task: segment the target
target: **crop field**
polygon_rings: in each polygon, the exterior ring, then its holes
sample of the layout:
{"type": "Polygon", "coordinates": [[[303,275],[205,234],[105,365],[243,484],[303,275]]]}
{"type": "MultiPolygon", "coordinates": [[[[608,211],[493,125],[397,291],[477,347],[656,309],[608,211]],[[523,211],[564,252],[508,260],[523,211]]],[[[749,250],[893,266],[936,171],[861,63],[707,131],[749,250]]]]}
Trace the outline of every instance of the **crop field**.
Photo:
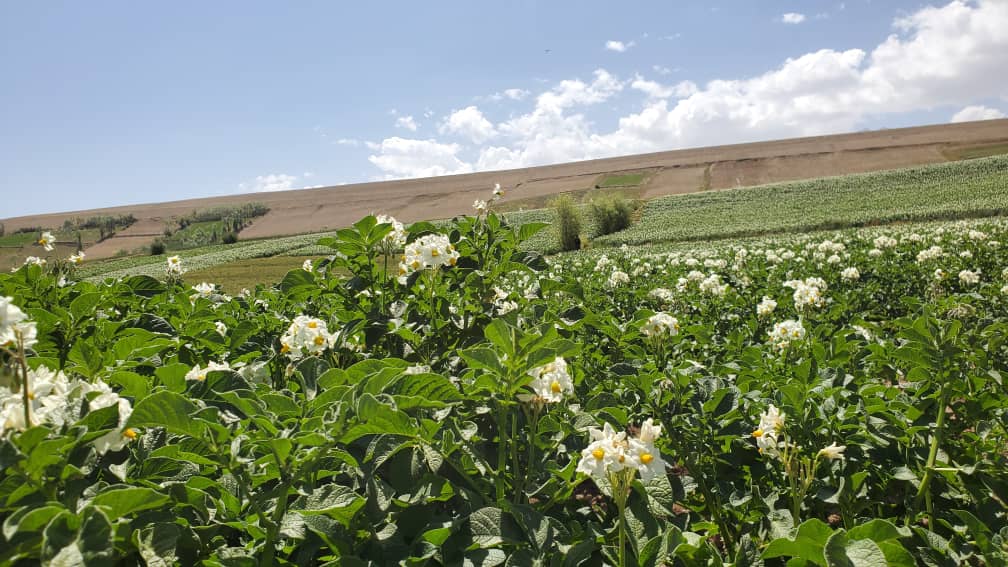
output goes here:
{"type": "Polygon", "coordinates": [[[732,237],[788,231],[798,231],[896,222],[997,215],[1008,213],[1008,155],[912,168],[770,185],[743,189],[716,191],[659,198],[646,203],[641,220],[626,230],[599,238],[599,242],[611,245],[732,237]]]}
{"type": "Polygon", "coordinates": [[[506,219],[491,213],[405,227],[389,217],[369,218],[329,235],[265,241],[242,248],[211,247],[176,256],[124,260],[99,277],[56,256],[0,275],[0,523],[0,563],[196,565],[1003,565],[1008,559],[1008,257],[1008,221],[997,218],[693,243],[593,250],[546,259],[522,245],[544,229],[531,215],[506,219]],[[280,256],[309,247],[325,258],[287,271],[279,284],[236,295],[204,282],[200,270],[230,254],[280,256]]]}

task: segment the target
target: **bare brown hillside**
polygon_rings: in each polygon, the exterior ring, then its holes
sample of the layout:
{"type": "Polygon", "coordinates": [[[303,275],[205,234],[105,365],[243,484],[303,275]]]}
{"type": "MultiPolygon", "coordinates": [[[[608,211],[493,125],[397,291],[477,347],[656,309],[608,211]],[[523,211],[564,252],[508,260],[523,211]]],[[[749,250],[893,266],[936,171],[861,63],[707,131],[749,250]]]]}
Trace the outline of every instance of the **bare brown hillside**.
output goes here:
{"type": "Polygon", "coordinates": [[[69,217],[131,213],[139,219],[136,225],[86,251],[89,259],[113,256],[118,250],[131,250],[151,243],[165,219],[210,207],[254,201],[266,203],[272,210],[240,233],[243,239],[307,233],[345,226],[372,212],[389,213],[406,222],[470,213],[473,200],[487,198],[494,183],[500,183],[507,191],[505,202],[535,202],[535,198],[570,191],[590,189],[605,178],[605,174],[624,172],[647,172],[636,194],[648,198],[671,194],[896,168],[959,159],[988,148],[1008,153],[1008,119],[896,129],[672,151],[527,168],[431,178],[368,183],[279,192],[246,194],[1,219],[8,231],[24,226],[58,227],[69,217]]]}

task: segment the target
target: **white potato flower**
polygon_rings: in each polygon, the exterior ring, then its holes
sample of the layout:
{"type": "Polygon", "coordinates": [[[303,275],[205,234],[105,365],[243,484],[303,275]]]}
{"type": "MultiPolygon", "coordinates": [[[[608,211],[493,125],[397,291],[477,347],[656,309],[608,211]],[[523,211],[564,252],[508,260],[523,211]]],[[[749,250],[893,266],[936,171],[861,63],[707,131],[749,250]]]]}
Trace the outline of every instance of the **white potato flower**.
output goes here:
{"type": "Polygon", "coordinates": [[[383,242],[394,248],[402,247],[406,242],[408,236],[403,224],[390,215],[377,215],[376,219],[379,224],[388,224],[392,225],[392,230],[383,238],[383,242]]]}
{"type": "Polygon", "coordinates": [[[210,360],[205,368],[198,364],[191,369],[185,376],[185,380],[204,381],[209,373],[213,371],[231,370],[230,364],[226,361],[219,363],[210,360]]]}
{"type": "Polygon", "coordinates": [[[306,355],[313,355],[321,353],[335,344],[336,336],[329,333],[325,321],[304,315],[298,315],[291,323],[286,333],[280,338],[282,354],[287,354],[292,360],[297,360],[306,355]]]}
{"type": "Polygon", "coordinates": [[[817,453],[817,457],[822,457],[831,460],[836,460],[845,458],[843,454],[847,446],[840,445],[838,446],[835,441],[830,445],[823,448],[817,453]]]}
{"type": "Polygon", "coordinates": [[[860,274],[859,270],[855,267],[848,267],[841,271],[841,276],[844,280],[851,281],[855,281],[860,279],[860,274]]]}
{"type": "Polygon", "coordinates": [[[43,246],[46,251],[54,251],[54,244],[56,240],[52,233],[48,231],[46,231],[41,234],[38,244],[43,246]]]}
{"type": "Polygon", "coordinates": [[[167,257],[166,262],[166,272],[168,276],[179,276],[185,273],[185,270],[182,264],[181,258],[177,255],[167,257]]]}
{"type": "Polygon", "coordinates": [[[763,296],[762,300],[757,305],[756,309],[758,317],[763,318],[767,317],[773,313],[777,306],[777,302],[768,296],[763,296]]]}
{"type": "Polygon", "coordinates": [[[773,344],[778,350],[783,351],[789,348],[793,342],[802,340],[805,336],[806,332],[801,322],[794,320],[787,320],[776,324],[769,334],[770,339],[773,344]]]}
{"type": "Polygon", "coordinates": [[[961,270],[958,275],[960,282],[965,285],[974,285],[980,283],[980,271],[961,270]]]}
{"type": "Polygon", "coordinates": [[[78,252],[69,256],[68,261],[73,264],[78,265],[83,263],[86,254],[82,251],[78,251],[78,252]]]}
{"type": "Polygon", "coordinates": [[[573,394],[574,388],[573,381],[569,372],[567,362],[561,357],[557,357],[554,361],[528,371],[528,374],[534,378],[529,385],[534,393],[534,397],[529,399],[546,403],[556,403],[562,401],[564,396],[573,394]]]}
{"type": "Polygon", "coordinates": [[[642,325],[641,330],[643,335],[650,338],[667,337],[676,336],[680,328],[678,320],[674,317],[664,312],[659,312],[649,317],[647,321],[642,325]]]}

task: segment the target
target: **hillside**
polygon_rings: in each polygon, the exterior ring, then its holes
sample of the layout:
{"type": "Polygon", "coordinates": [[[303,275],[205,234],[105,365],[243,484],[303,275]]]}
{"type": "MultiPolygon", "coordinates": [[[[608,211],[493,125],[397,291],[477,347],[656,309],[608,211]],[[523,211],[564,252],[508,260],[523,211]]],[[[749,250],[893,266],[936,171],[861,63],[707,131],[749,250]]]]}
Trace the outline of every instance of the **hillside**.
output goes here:
{"type": "Polygon", "coordinates": [[[171,217],[188,214],[197,209],[259,201],[270,207],[270,212],[241,232],[242,239],[298,234],[346,226],[370,212],[386,212],[406,222],[469,213],[473,200],[486,197],[495,182],[508,189],[503,205],[510,208],[541,206],[552,194],[575,191],[589,191],[597,185],[620,185],[633,196],[644,198],[905,167],[1008,152],[1008,119],[966,123],[939,125],[680,150],[520,169],[430,178],[355,184],[322,188],[204,198],[0,219],[8,232],[27,226],[59,227],[67,218],[106,214],[133,214],[144,231],[128,230],[87,251],[90,259],[111,257],[121,250],[130,251],[149,243],[158,231],[145,230],[162,224],[171,217]]]}

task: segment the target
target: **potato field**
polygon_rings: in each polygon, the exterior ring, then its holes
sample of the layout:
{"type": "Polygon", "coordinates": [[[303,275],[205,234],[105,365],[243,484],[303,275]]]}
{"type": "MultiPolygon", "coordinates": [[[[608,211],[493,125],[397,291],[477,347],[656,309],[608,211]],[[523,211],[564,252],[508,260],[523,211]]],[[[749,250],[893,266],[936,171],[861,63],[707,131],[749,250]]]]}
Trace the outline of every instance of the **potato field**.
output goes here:
{"type": "MultiPolygon", "coordinates": [[[[1005,565],[1008,558],[1008,224],[1002,218],[802,234],[658,251],[623,247],[546,259],[520,246],[544,225],[511,225],[491,211],[445,223],[403,226],[390,217],[372,216],[317,241],[329,258],[290,272],[279,284],[229,296],[211,283],[186,279],[187,257],[162,259],[156,273],[85,280],[80,267],[57,256],[0,275],[0,565],[275,565],[822,566],[1005,565]]],[[[651,240],[644,226],[626,242],[651,240]]]]}

